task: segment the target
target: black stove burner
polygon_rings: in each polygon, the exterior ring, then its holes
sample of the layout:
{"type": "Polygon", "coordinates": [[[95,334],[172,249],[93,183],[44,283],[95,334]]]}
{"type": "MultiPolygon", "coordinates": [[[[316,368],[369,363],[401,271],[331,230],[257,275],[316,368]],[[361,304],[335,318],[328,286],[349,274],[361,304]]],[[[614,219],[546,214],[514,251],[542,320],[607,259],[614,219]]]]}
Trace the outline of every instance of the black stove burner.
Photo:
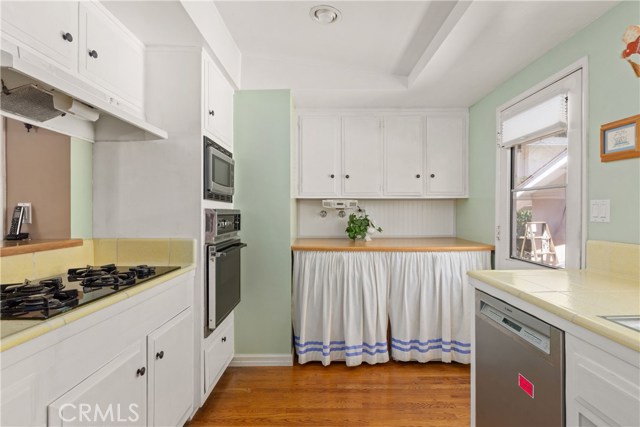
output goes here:
{"type": "Polygon", "coordinates": [[[83,268],[73,268],[68,270],[68,280],[71,281],[80,281],[80,280],[92,277],[101,276],[117,273],[117,267],[113,264],[109,264],[101,266],[87,266],[83,268]]]}
{"type": "Polygon", "coordinates": [[[61,314],[74,307],[87,304],[128,288],[163,275],[179,268],[175,266],[161,266],[155,267],[146,265],[130,266],[116,266],[112,264],[100,266],[89,266],[69,269],[67,275],[55,276],[33,281],[26,280],[22,283],[0,285],[0,318],[5,319],[25,319],[42,320],[61,314]]]}
{"type": "Polygon", "coordinates": [[[18,297],[14,298],[4,299],[0,302],[0,309],[3,316],[13,317],[17,317],[29,312],[42,312],[42,317],[47,318],[51,316],[51,311],[55,310],[58,312],[67,307],[72,307],[78,304],[78,290],[73,289],[69,290],[64,290],[48,294],[37,294],[18,297]]]}
{"type": "Polygon", "coordinates": [[[129,286],[135,284],[136,278],[135,273],[131,271],[125,272],[118,272],[117,269],[114,273],[108,274],[106,273],[102,275],[95,275],[84,278],[81,281],[81,286],[89,288],[95,288],[112,287],[116,290],[118,290],[120,286],[129,286]]]}
{"type": "Polygon", "coordinates": [[[62,278],[58,277],[42,280],[37,282],[28,280],[26,280],[22,283],[5,285],[1,285],[1,298],[4,299],[37,294],[47,294],[56,292],[64,288],[64,284],[62,282],[62,278]]]}
{"type": "Polygon", "coordinates": [[[136,277],[138,278],[142,278],[147,277],[153,275],[155,275],[155,267],[151,267],[147,265],[140,265],[133,267],[129,268],[129,271],[134,272],[136,277]]]}

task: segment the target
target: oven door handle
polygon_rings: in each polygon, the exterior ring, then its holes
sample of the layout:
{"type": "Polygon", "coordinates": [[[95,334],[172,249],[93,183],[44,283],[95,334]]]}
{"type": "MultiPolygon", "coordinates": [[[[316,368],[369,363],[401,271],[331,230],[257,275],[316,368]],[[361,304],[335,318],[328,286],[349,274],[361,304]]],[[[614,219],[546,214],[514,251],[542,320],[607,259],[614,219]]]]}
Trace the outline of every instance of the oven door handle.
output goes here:
{"type": "Polygon", "coordinates": [[[239,243],[241,244],[234,245],[229,248],[228,248],[223,251],[217,252],[212,253],[211,255],[216,258],[224,257],[229,253],[238,250],[247,246],[247,244],[243,243],[239,243]]]}

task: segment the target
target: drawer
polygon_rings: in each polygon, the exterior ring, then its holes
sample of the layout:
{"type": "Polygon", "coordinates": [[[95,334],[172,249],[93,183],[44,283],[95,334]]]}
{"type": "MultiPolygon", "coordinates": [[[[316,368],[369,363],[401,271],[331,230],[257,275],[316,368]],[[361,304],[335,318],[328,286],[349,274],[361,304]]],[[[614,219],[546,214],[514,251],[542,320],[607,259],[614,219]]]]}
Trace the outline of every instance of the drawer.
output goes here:
{"type": "Polygon", "coordinates": [[[225,320],[210,336],[204,350],[205,394],[209,392],[215,386],[222,374],[233,358],[234,352],[234,329],[233,312],[225,320]]]}

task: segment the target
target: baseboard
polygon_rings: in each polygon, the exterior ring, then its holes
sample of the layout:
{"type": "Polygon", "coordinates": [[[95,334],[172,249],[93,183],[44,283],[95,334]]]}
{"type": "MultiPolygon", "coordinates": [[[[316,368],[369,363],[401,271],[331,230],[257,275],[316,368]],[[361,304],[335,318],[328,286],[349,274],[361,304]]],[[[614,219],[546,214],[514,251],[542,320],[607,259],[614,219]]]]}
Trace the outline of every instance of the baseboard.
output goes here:
{"type": "Polygon", "coordinates": [[[265,366],[293,366],[293,354],[235,354],[229,366],[236,367],[265,366]]]}

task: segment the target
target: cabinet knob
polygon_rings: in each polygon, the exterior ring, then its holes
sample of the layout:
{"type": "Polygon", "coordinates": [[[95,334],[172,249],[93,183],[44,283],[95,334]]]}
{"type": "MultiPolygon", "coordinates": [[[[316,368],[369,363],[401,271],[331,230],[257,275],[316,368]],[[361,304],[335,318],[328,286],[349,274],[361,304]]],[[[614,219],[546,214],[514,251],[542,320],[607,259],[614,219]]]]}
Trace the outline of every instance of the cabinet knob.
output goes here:
{"type": "Polygon", "coordinates": [[[95,59],[99,58],[98,57],[98,55],[97,51],[93,50],[89,50],[88,52],[89,56],[95,59]]]}
{"type": "Polygon", "coordinates": [[[156,359],[163,359],[164,355],[164,351],[159,351],[161,352],[156,353],[156,359]]]}
{"type": "Polygon", "coordinates": [[[350,175],[346,174],[348,175],[345,175],[345,178],[348,179],[350,178],[350,175]]]}
{"type": "Polygon", "coordinates": [[[432,178],[435,178],[435,174],[430,174],[431,179],[432,178]]]}
{"type": "Polygon", "coordinates": [[[226,342],[227,338],[225,335],[224,337],[222,337],[221,341],[224,342],[226,342]]]}
{"type": "Polygon", "coordinates": [[[330,178],[334,179],[332,178],[335,178],[335,176],[336,175],[332,174],[331,173],[330,178]]]}
{"type": "Polygon", "coordinates": [[[209,115],[213,116],[215,115],[215,111],[213,110],[209,110],[209,115]]]}
{"type": "Polygon", "coordinates": [[[66,41],[71,42],[73,41],[73,37],[70,33],[66,32],[62,32],[62,38],[66,41]]]}
{"type": "Polygon", "coordinates": [[[142,367],[137,370],[137,376],[144,376],[146,372],[146,368],[144,367],[142,367]]]}
{"type": "Polygon", "coordinates": [[[420,174],[416,174],[416,178],[420,178],[422,176],[420,174]]]}

